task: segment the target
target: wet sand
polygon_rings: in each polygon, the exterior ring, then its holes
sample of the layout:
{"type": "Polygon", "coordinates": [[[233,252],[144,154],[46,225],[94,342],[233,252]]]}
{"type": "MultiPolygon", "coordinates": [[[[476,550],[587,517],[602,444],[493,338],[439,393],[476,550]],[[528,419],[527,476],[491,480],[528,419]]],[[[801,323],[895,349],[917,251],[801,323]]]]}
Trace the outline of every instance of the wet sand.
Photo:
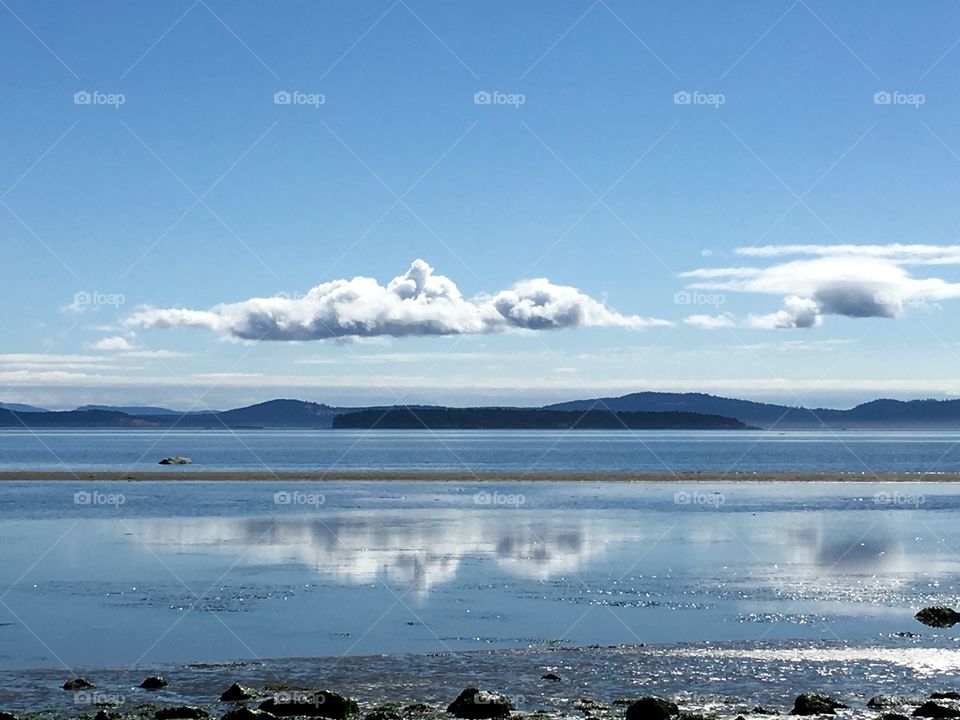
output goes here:
{"type": "Polygon", "coordinates": [[[919,472],[860,472],[856,473],[818,472],[637,472],[472,471],[468,470],[433,471],[403,470],[347,470],[273,471],[269,469],[227,471],[198,469],[192,466],[167,466],[155,470],[113,471],[64,470],[56,471],[0,471],[0,481],[191,481],[202,482],[225,481],[308,481],[460,482],[609,482],[690,483],[694,482],[821,483],[859,482],[870,483],[960,483],[960,472],[933,473],[919,472]]]}

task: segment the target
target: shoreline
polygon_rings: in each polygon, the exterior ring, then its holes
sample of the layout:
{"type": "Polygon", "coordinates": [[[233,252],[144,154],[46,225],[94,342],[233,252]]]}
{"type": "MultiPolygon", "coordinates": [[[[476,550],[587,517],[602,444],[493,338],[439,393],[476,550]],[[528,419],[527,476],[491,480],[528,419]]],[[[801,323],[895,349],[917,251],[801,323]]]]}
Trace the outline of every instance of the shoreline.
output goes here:
{"type": "Polygon", "coordinates": [[[636,483],[954,483],[960,482],[960,472],[766,472],[685,471],[674,473],[665,472],[511,471],[489,471],[347,470],[272,471],[268,469],[252,470],[199,470],[182,466],[175,466],[154,470],[114,471],[59,470],[0,471],[0,482],[65,482],[69,481],[120,482],[154,482],[161,481],[184,482],[404,482],[601,482],[636,483]]]}

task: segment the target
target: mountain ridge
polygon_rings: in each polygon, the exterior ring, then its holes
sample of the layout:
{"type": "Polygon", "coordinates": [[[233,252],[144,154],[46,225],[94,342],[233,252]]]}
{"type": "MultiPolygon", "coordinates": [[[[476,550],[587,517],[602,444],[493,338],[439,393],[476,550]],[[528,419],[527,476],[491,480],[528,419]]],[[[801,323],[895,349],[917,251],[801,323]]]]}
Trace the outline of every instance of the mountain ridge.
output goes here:
{"type": "MultiPolygon", "coordinates": [[[[917,399],[905,401],[880,397],[845,410],[792,406],[726,397],[704,393],[671,393],[643,391],[618,396],[580,399],[538,407],[515,408],[491,407],[469,409],[491,413],[522,410],[529,411],[644,413],[685,413],[732,418],[751,426],[767,429],[911,429],[960,429],[960,400],[917,399]]],[[[0,427],[105,427],[210,429],[235,428],[295,428],[328,429],[334,426],[336,418],[351,413],[376,411],[381,413],[397,408],[454,412],[466,409],[427,405],[340,407],[323,403],[286,398],[281,398],[223,411],[192,411],[184,413],[153,406],[85,405],[70,411],[51,411],[22,404],[0,404],[0,427]]]]}

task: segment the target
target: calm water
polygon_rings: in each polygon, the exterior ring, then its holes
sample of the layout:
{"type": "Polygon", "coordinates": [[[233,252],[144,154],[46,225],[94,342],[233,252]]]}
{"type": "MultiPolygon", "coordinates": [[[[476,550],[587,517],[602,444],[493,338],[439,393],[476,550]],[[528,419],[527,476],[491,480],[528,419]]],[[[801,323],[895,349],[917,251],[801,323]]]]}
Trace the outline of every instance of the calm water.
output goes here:
{"type": "MultiPolygon", "coordinates": [[[[879,692],[911,695],[960,684],[958,632],[925,628],[911,617],[920,606],[955,603],[960,587],[960,486],[944,484],[572,483],[286,483],[252,482],[104,483],[70,482],[2,483],[0,495],[0,708],[35,709],[40,703],[76,714],[75,698],[57,689],[67,675],[91,674],[100,687],[135,703],[148,699],[135,687],[148,668],[175,679],[163,702],[203,702],[232,681],[324,683],[370,702],[401,697],[447,702],[468,682],[481,682],[511,693],[521,708],[550,707],[574,717],[573,699],[659,692],[735,715],[758,702],[786,706],[799,689],[826,689],[850,700],[879,692]],[[556,670],[564,682],[545,689],[538,675],[556,670]]],[[[120,470],[153,468],[163,455],[188,454],[197,464],[170,472],[242,469],[315,470],[328,468],[470,470],[725,470],[960,471],[960,433],[383,432],[123,432],[0,432],[0,470],[120,470]]]]}
{"type": "Polygon", "coordinates": [[[4,483],[0,497],[0,668],[122,666],[282,657],[429,653],[499,648],[722,642],[841,641],[863,646],[908,630],[923,634],[918,643],[952,637],[952,631],[931,633],[911,617],[919,606],[956,600],[960,567],[960,487],[925,485],[596,484],[540,483],[465,485],[429,483],[56,483],[4,483]]]}
{"type": "Polygon", "coordinates": [[[222,470],[243,469],[305,470],[330,468],[375,469],[557,471],[569,470],[622,471],[746,470],[769,471],[960,471],[960,432],[928,431],[917,432],[813,431],[766,432],[756,431],[510,431],[190,431],[17,431],[0,430],[0,470],[128,470],[152,468],[163,456],[181,454],[192,458],[198,469],[222,470]]]}

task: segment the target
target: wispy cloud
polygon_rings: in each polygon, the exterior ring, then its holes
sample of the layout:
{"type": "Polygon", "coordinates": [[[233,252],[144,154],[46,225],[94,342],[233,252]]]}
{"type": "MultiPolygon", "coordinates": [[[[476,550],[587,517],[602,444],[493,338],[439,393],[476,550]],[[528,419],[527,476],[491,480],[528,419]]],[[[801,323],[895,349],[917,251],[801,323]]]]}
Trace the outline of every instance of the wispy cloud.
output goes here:
{"type": "Polygon", "coordinates": [[[438,336],[494,333],[512,330],[538,331],[600,326],[639,329],[654,325],[670,325],[668,321],[618,313],[573,287],[553,284],[546,278],[525,280],[495,294],[466,300],[452,279],[436,273],[426,262],[417,259],[406,272],[383,285],[369,276],[337,280],[316,286],[300,298],[277,297],[255,298],[235,303],[223,303],[209,310],[142,308],[126,319],[125,326],[147,329],[193,327],[207,329],[221,336],[249,340],[302,341],[360,337],[438,336]]]}

